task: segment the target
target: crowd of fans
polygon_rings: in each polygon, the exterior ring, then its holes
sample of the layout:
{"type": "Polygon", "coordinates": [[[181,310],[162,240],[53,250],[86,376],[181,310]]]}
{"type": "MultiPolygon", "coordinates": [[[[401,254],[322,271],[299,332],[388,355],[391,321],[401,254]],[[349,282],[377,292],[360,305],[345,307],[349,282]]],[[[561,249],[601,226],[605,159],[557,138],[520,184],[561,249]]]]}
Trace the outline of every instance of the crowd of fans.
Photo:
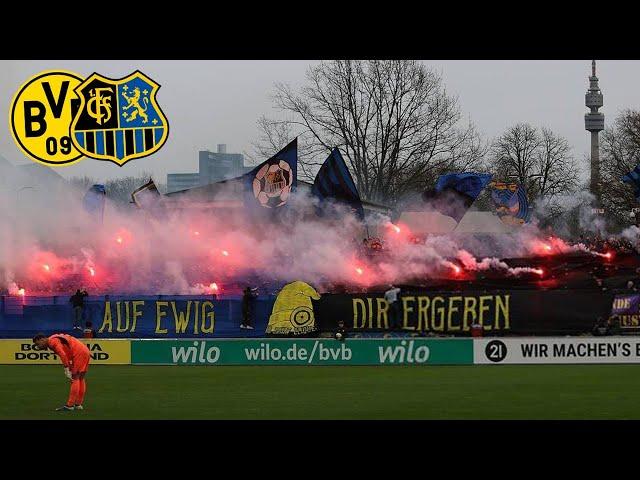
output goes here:
{"type": "Polygon", "coordinates": [[[580,243],[582,243],[590,250],[598,252],[609,251],[613,250],[620,253],[640,253],[638,244],[633,242],[626,238],[622,237],[613,237],[605,238],[599,235],[588,235],[584,234],[580,236],[580,243]]]}

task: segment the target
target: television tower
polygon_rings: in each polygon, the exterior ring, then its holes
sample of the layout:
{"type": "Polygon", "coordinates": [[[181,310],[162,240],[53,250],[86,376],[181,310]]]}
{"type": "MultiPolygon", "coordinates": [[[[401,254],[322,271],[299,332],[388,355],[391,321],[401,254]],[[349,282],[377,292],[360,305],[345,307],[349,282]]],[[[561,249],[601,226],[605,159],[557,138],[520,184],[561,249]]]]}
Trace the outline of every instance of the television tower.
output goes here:
{"type": "Polygon", "coordinates": [[[589,79],[589,88],[585,96],[585,104],[591,111],[585,114],[585,129],[591,133],[591,152],[590,165],[591,169],[590,184],[590,192],[595,196],[596,208],[600,208],[600,170],[599,147],[599,132],[604,129],[604,114],[597,111],[603,106],[603,97],[598,84],[598,78],[596,75],[596,62],[592,59],[592,73],[589,79]]]}

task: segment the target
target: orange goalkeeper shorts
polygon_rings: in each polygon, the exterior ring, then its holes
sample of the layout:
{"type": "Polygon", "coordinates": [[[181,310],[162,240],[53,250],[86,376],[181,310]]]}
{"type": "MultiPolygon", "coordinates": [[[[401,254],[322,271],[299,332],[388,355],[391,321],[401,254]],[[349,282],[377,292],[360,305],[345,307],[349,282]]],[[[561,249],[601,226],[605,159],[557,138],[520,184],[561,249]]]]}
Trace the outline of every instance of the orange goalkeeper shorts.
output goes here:
{"type": "Polygon", "coordinates": [[[86,373],[88,369],[90,358],[90,354],[87,352],[79,352],[78,355],[74,356],[71,368],[72,375],[82,373],[86,373]]]}

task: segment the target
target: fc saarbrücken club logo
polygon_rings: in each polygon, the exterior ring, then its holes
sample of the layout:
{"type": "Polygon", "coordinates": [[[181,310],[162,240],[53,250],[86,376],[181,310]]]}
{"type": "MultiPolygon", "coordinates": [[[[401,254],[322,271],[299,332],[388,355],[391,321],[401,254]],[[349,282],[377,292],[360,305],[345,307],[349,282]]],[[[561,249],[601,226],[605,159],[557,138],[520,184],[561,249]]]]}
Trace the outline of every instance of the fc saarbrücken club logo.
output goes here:
{"type": "Polygon", "coordinates": [[[80,104],[71,124],[70,131],[71,140],[78,151],[91,158],[111,161],[121,166],[130,160],[147,156],[159,150],[166,142],[169,128],[167,119],[157,102],[156,95],[160,85],[140,71],[136,71],[126,77],[119,79],[113,79],[94,73],[74,89],[80,104]]]}

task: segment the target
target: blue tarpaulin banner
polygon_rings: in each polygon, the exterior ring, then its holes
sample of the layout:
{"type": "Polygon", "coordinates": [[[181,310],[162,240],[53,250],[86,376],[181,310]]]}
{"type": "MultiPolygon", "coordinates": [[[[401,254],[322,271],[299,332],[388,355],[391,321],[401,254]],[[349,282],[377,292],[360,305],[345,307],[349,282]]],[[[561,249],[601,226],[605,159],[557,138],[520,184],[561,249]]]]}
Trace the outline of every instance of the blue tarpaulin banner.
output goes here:
{"type": "MultiPolygon", "coordinates": [[[[221,337],[263,336],[274,301],[272,298],[258,299],[255,304],[253,331],[238,328],[243,314],[240,299],[229,299],[219,300],[212,296],[114,296],[109,298],[97,297],[85,301],[82,323],[91,322],[99,338],[170,338],[210,336],[221,337]]],[[[25,301],[23,297],[3,297],[4,304],[0,313],[0,338],[29,338],[39,332],[46,334],[62,332],[82,334],[79,330],[73,331],[73,313],[67,297],[58,297],[54,305],[51,297],[42,299],[44,304],[20,305],[25,301]]]]}
{"type": "Polygon", "coordinates": [[[634,188],[634,194],[637,200],[640,201],[640,165],[637,165],[634,169],[622,177],[622,181],[631,184],[634,188]]]}
{"type": "Polygon", "coordinates": [[[462,173],[449,174],[441,175],[436,182],[435,191],[440,193],[448,189],[456,191],[472,200],[475,200],[492,178],[492,174],[462,173]]]}
{"type": "Polygon", "coordinates": [[[106,197],[106,190],[104,185],[100,184],[94,184],[86,193],[83,199],[83,206],[86,212],[102,224],[106,197]]]}

